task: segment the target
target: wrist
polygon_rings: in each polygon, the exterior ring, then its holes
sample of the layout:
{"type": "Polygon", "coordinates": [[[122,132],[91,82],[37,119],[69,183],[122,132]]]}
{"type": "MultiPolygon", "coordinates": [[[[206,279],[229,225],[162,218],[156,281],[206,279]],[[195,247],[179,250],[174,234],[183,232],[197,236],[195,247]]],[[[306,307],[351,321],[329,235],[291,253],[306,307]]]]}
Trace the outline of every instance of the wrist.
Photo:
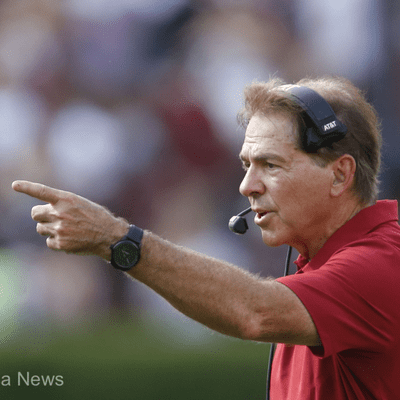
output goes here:
{"type": "Polygon", "coordinates": [[[120,216],[117,220],[115,225],[107,238],[106,242],[104,243],[102,247],[100,256],[106,261],[110,262],[111,258],[111,249],[110,247],[123,238],[129,232],[130,223],[120,216]]]}

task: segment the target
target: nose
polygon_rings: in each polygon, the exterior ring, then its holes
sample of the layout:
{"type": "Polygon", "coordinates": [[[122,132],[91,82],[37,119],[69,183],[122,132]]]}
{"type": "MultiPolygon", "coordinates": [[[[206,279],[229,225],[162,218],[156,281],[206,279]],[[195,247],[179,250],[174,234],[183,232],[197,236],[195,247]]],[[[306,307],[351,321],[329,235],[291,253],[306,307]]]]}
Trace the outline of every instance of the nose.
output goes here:
{"type": "Polygon", "coordinates": [[[251,166],[247,171],[245,176],[242,181],[240,185],[239,190],[242,195],[246,197],[252,197],[263,194],[265,191],[265,187],[261,179],[251,166]]]}

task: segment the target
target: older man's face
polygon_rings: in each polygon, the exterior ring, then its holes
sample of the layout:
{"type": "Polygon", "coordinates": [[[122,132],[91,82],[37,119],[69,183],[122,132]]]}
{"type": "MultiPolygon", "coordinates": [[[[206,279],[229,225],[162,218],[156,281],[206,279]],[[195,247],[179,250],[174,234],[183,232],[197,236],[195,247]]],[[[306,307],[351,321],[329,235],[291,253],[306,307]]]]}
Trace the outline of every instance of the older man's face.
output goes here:
{"type": "Polygon", "coordinates": [[[329,167],[323,168],[316,166],[307,154],[296,149],[294,120],[283,114],[273,114],[267,117],[259,114],[252,117],[247,128],[244,143],[240,154],[246,174],[240,186],[240,192],[249,199],[252,209],[256,212],[255,223],[261,228],[263,240],[268,246],[278,246],[286,243],[293,246],[306,257],[314,243],[325,231],[327,222],[331,216],[329,211],[330,191],[330,186],[332,182],[332,173],[329,167]]]}

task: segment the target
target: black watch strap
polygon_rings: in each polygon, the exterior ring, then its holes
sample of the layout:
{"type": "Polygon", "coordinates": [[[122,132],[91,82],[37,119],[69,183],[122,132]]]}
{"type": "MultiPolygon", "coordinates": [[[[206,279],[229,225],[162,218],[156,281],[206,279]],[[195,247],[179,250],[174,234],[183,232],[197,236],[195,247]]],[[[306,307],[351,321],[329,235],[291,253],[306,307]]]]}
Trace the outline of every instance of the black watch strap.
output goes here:
{"type": "Polygon", "coordinates": [[[128,234],[122,239],[125,240],[130,240],[134,242],[140,246],[143,237],[143,233],[144,233],[142,229],[132,224],[129,229],[128,234]]]}

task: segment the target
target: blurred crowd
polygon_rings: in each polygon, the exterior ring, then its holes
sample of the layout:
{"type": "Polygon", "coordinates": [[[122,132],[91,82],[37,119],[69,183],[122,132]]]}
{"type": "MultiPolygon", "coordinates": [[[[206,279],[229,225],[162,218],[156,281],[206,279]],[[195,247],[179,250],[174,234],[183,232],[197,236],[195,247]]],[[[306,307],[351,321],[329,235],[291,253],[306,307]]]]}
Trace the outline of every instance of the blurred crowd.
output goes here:
{"type": "Polygon", "coordinates": [[[172,241],[229,261],[262,275],[278,276],[282,273],[285,249],[267,249],[254,226],[244,238],[233,235],[227,228],[228,219],[249,204],[237,191],[243,175],[238,157],[244,133],[237,125],[236,115],[243,104],[243,88],[254,80],[266,80],[275,75],[293,83],[304,76],[339,75],[348,78],[365,91],[381,116],[384,141],[381,198],[400,198],[399,116],[400,92],[400,6],[396,2],[369,0],[154,0],[3,0],[0,4],[0,167],[2,172],[0,241],[4,252],[0,254],[0,282],[7,295],[4,301],[17,304],[18,315],[31,322],[50,317],[62,325],[116,312],[123,318],[132,318],[136,315],[157,315],[167,324],[182,326],[183,333],[201,337],[197,328],[170,309],[167,304],[138,283],[132,282],[100,260],[52,252],[45,247],[45,239],[36,234],[35,224],[30,218],[30,209],[37,201],[11,191],[11,182],[16,179],[30,180],[77,193],[106,206],[113,212],[172,241]]]}

